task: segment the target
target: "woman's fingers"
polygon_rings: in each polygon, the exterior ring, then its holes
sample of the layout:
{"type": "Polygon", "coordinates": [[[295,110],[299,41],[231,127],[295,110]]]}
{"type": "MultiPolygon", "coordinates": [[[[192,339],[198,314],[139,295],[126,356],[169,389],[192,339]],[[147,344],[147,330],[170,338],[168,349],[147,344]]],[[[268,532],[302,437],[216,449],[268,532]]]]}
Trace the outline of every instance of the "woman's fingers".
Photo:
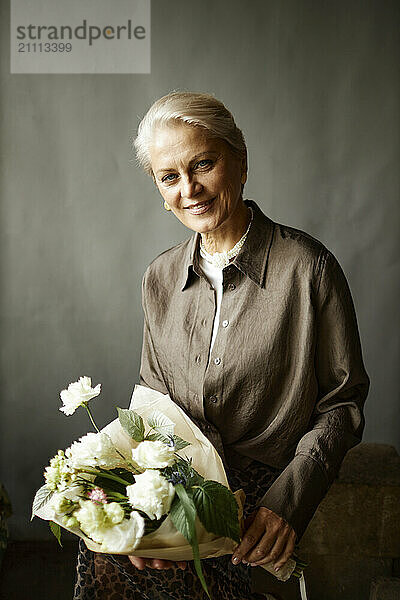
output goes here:
{"type": "Polygon", "coordinates": [[[286,540],[281,536],[276,538],[274,533],[270,532],[269,535],[265,534],[249,554],[244,557],[244,560],[252,565],[264,564],[272,561],[279,557],[283,549],[286,545],[286,540]],[[282,550],[277,555],[275,548],[278,544],[282,550]]]}
{"type": "Polygon", "coordinates": [[[128,557],[133,566],[135,566],[137,569],[142,570],[146,567],[146,559],[139,557],[129,555],[128,557]]]}
{"type": "Polygon", "coordinates": [[[167,560],[157,559],[149,559],[148,562],[148,567],[155,569],[161,570],[164,569],[169,569],[176,565],[172,562],[167,560]]]}
{"type": "Polygon", "coordinates": [[[283,551],[280,557],[279,556],[274,565],[275,569],[278,570],[283,566],[292,555],[295,549],[296,535],[293,529],[290,532],[286,547],[283,551]]]}
{"type": "Polygon", "coordinates": [[[244,558],[251,563],[265,563],[274,561],[279,558],[283,550],[286,546],[286,542],[291,528],[284,520],[273,513],[266,515],[265,526],[265,534],[249,555],[244,558]]]}
{"type": "Polygon", "coordinates": [[[178,566],[181,569],[185,569],[187,565],[186,561],[180,561],[176,563],[171,561],[160,559],[151,559],[134,556],[128,556],[131,562],[137,569],[142,570],[146,568],[159,569],[157,570],[168,569],[178,566]]]}
{"type": "Polygon", "coordinates": [[[253,521],[250,526],[245,533],[242,540],[240,544],[236,549],[232,557],[232,563],[236,565],[240,563],[245,555],[247,555],[250,551],[257,543],[263,535],[265,531],[264,523],[261,515],[260,519],[260,511],[258,511],[253,521]]]}
{"type": "Polygon", "coordinates": [[[239,564],[240,562],[249,563],[253,565],[260,565],[270,563],[274,563],[275,568],[279,569],[283,566],[294,551],[296,535],[292,527],[282,518],[266,507],[260,507],[257,512],[254,519],[245,533],[241,543],[235,551],[232,557],[233,564],[239,564]]]}
{"type": "Polygon", "coordinates": [[[296,535],[293,529],[289,526],[288,533],[284,533],[278,537],[270,552],[265,555],[264,559],[252,562],[253,565],[260,566],[264,564],[273,563],[275,569],[278,570],[284,566],[293,553],[295,546],[296,535]]]}

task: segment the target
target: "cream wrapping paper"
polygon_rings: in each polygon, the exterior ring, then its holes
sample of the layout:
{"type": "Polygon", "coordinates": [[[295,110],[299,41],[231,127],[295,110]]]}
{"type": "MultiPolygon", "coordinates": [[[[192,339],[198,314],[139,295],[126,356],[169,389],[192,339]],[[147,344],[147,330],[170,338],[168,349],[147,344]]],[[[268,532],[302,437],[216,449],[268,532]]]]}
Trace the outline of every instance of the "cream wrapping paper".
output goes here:
{"type": "MultiPolygon", "coordinates": [[[[169,396],[137,384],[133,392],[129,408],[137,413],[146,421],[153,411],[157,410],[166,415],[175,425],[175,434],[191,444],[179,452],[181,456],[185,456],[192,459],[192,463],[197,472],[206,479],[216,481],[229,488],[228,482],[222,460],[211,443],[185,413],[169,396]]],[[[185,538],[178,532],[168,516],[157,530],[143,537],[135,549],[127,548],[118,553],[140,556],[146,558],[156,558],[174,561],[193,560],[192,549],[185,538]]],[[[211,558],[233,553],[236,544],[233,540],[208,533],[197,518],[196,526],[200,558],[211,558]]],[[[108,434],[117,448],[127,457],[131,455],[131,450],[138,445],[123,429],[117,418],[101,430],[108,434]]],[[[55,517],[49,503],[36,512],[37,517],[47,520],[52,520],[84,540],[87,547],[94,552],[103,552],[101,545],[88,538],[77,528],[67,528],[55,517]]],[[[282,581],[288,580],[296,565],[295,560],[290,559],[277,574],[273,569],[271,564],[262,566],[282,581]]],[[[234,493],[238,504],[240,522],[242,522],[245,493],[240,489],[234,493]]]]}

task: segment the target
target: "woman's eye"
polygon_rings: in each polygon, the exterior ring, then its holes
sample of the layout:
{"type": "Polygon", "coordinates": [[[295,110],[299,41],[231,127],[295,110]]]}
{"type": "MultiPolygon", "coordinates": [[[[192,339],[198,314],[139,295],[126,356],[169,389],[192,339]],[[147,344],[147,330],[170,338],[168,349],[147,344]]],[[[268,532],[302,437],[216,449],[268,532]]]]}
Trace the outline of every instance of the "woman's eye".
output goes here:
{"type": "Polygon", "coordinates": [[[211,166],[213,163],[213,161],[209,159],[205,159],[201,160],[196,163],[196,167],[198,167],[202,168],[211,166]]]}
{"type": "Polygon", "coordinates": [[[162,177],[161,181],[164,183],[168,183],[172,181],[173,181],[176,176],[175,174],[171,173],[162,177]]]}

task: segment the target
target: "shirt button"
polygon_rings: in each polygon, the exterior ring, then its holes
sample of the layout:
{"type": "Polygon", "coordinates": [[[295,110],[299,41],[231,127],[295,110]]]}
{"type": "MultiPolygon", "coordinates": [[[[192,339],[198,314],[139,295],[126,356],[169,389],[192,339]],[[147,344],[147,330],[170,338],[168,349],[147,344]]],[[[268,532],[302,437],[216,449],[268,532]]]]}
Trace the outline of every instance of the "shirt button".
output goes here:
{"type": "Polygon", "coordinates": [[[201,356],[199,355],[197,355],[195,359],[195,360],[197,364],[201,363],[201,356]]]}
{"type": "Polygon", "coordinates": [[[207,323],[206,319],[204,319],[201,321],[201,325],[204,327],[205,327],[207,323]]]}
{"type": "Polygon", "coordinates": [[[227,320],[223,320],[222,325],[225,329],[229,324],[229,321],[227,320]]]}
{"type": "Polygon", "coordinates": [[[216,396],[212,396],[209,398],[210,402],[215,403],[219,402],[218,401],[218,398],[216,396]]]}
{"type": "Polygon", "coordinates": [[[235,284],[231,283],[229,285],[228,283],[228,287],[227,285],[229,291],[231,291],[235,290],[236,286],[235,284]]]}
{"type": "Polygon", "coordinates": [[[221,363],[221,359],[218,357],[214,359],[215,366],[216,365],[220,365],[221,363]]]}

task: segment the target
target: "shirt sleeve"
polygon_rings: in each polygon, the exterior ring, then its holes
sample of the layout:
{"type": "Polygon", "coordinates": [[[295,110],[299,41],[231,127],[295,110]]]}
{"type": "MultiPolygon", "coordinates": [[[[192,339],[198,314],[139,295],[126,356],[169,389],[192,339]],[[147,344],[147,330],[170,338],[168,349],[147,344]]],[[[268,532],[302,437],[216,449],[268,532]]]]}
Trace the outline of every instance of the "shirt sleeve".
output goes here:
{"type": "Polygon", "coordinates": [[[294,457],[268,490],[260,503],[285,519],[293,528],[300,539],[320,502],[324,497],[338,472],[346,452],[361,441],[364,426],[363,407],[369,388],[369,379],[364,367],[355,311],[349,287],[340,265],[331,253],[326,249],[321,261],[321,274],[315,296],[316,314],[315,374],[318,384],[318,394],[309,428],[298,443],[294,457]]]}
{"type": "Polygon", "coordinates": [[[147,309],[146,286],[146,274],[145,274],[142,281],[142,303],[144,314],[144,323],[140,373],[140,384],[158,391],[164,394],[168,394],[169,392],[157,358],[150,330],[147,309]]]}

